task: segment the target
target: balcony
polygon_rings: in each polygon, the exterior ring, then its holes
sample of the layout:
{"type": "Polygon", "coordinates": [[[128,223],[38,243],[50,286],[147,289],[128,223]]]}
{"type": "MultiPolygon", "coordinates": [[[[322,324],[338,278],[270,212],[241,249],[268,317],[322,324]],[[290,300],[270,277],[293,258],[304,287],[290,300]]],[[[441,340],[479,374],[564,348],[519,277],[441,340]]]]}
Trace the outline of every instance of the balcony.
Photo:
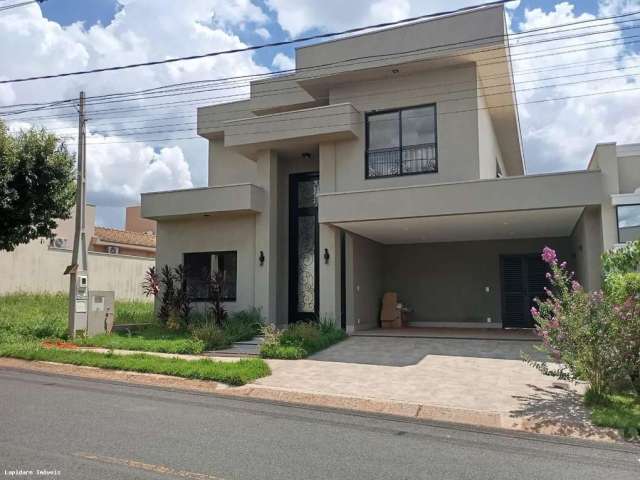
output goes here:
{"type": "Polygon", "coordinates": [[[437,172],[437,145],[433,143],[419,145],[405,146],[401,148],[390,148],[371,150],[367,152],[367,178],[380,178],[385,177],[437,172]]]}
{"type": "Polygon", "coordinates": [[[160,220],[198,216],[207,216],[219,214],[237,214],[260,213],[265,200],[263,188],[248,184],[239,184],[160,192],[142,193],[142,217],[151,219],[160,220]]]}

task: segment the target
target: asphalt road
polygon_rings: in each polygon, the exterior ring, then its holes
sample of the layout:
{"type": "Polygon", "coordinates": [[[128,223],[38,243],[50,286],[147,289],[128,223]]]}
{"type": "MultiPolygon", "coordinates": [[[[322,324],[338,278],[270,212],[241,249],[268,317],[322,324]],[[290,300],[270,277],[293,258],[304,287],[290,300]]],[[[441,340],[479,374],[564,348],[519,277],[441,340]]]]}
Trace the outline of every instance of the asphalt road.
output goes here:
{"type": "Polygon", "coordinates": [[[640,449],[630,445],[609,446],[554,438],[413,421],[382,416],[347,414],[320,409],[285,406],[267,402],[222,398],[206,394],[188,393],[114,383],[0,369],[0,478],[115,479],[162,479],[181,478],[201,480],[308,479],[492,479],[608,479],[640,479],[640,449]],[[33,475],[17,476],[16,470],[34,470],[33,475]],[[36,469],[52,471],[58,475],[36,475],[36,469]]]}

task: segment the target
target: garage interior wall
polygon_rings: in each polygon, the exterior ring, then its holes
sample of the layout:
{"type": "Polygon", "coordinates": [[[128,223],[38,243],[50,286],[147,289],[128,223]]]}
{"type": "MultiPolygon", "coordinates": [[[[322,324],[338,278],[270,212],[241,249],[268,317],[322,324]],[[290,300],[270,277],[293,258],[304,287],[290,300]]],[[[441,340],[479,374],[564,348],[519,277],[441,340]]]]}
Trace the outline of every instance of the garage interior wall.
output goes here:
{"type": "MultiPolygon", "coordinates": [[[[515,254],[539,254],[544,246],[549,246],[557,250],[559,258],[574,264],[574,259],[571,239],[567,238],[555,238],[423,244],[378,246],[374,249],[361,240],[355,247],[362,248],[363,252],[354,255],[356,259],[370,258],[382,254],[382,261],[374,259],[375,271],[362,265],[357,267],[362,276],[379,274],[380,286],[376,285],[377,301],[367,307],[363,304],[369,299],[373,300],[373,288],[366,291],[368,299],[362,294],[356,298],[356,322],[359,315],[362,325],[365,309],[370,316],[379,308],[382,291],[397,291],[400,300],[412,310],[408,317],[409,322],[455,323],[469,323],[501,325],[501,286],[500,255],[515,254]]],[[[368,328],[378,326],[367,318],[366,324],[368,328]]],[[[379,318],[376,312],[375,321],[379,318]]]]}
{"type": "Polygon", "coordinates": [[[346,297],[347,331],[372,329],[377,327],[379,315],[381,298],[384,291],[383,278],[386,273],[383,269],[383,245],[355,234],[347,233],[345,241],[346,255],[345,259],[346,277],[346,297]]]}

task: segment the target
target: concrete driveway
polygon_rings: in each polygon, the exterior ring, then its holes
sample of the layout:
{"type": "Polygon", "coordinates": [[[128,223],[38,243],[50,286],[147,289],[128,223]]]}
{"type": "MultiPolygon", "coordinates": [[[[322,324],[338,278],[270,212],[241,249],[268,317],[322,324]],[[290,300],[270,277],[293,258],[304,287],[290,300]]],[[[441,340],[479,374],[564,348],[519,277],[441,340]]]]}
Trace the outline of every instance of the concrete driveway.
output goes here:
{"type": "Polygon", "coordinates": [[[311,359],[321,361],[402,367],[420,364],[424,360],[434,356],[443,356],[485,359],[516,360],[521,361],[523,353],[535,359],[544,359],[543,355],[534,348],[539,342],[526,340],[470,338],[434,338],[379,336],[353,336],[348,340],[316,354],[311,359]]]}
{"type": "Polygon", "coordinates": [[[322,396],[343,396],[347,398],[396,403],[409,406],[420,405],[419,410],[427,417],[445,420],[452,419],[474,424],[474,415],[486,425],[510,427],[509,422],[535,421],[543,426],[547,421],[575,425],[588,425],[587,415],[581,404],[580,397],[583,386],[567,385],[567,389],[559,388],[554,378],[543,375],[520,359],[522,351],[539,357],[532,341],[515,341],[430,338],[366,337],[354,336],[303,361],[269,360],[273,374],[254,383],[259,386],[322,396]]]}

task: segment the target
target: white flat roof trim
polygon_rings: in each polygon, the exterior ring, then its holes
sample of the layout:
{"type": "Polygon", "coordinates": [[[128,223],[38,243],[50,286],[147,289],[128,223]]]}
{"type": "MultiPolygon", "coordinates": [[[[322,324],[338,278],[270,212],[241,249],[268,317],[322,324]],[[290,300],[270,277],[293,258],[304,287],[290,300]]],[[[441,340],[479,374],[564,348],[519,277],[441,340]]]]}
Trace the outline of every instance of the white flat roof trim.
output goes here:
{"type": "Polygon", "coordinates": [[[258,115],[251,117],[245,117],[237,119],[225,120],[221,123],[226,126],[231,126],[235,123],[239,123],[256,120],[263,120],[281,116],[296,114],[300,114],[329,109],[337,109],[341,107],[349,107],[354,111],[360,113],[350,102],[341,102],[332,104],[295,110],[291,110],[263,115],[258,115]]]}
{"type": "Polygon", "coordinates": [[[402,24],[386,27],[372,27],[371,31],[366,31],[362,33],[352,34],[346,34],[338,38],[334,38],[316,43],[296,47],[295,51],[321,46],[326,44],[335,43],[348,39],[372,35],[383,32],[401,29],[410,26],[428,23],[444,19],[449,19],[473,13],[480,11],[493,9],[497,8],[504,9],[504,4],[491,4],[487,5],[480,5],[465,7],[453,11],[443,12],[439,14],[434,14],[429,17],[421,19],[409,20],[402,24]]]}
{"type": "Polygon", "coordinates": [[[635,143],[637,144],[617,145],[616,150],[618,158],[619,157],[640,156],[640,143],[635,143]]]}
{"type": "Polygon", "coordinates": [[[640,204],[640,193],[632,193],[630,194],[615,194],[611,195],[612,205],[616,206],[621,205],[629,205],[640,204]]]}
{"type": "Polygon", "coordinates": [[[140,194],[146,196],[151,195],[155,195],[171,193],[180,192],[189,192],[205,190],[214,189],[219,189],[231,187],[248,186],[257,186],[251,183],[247,182],[245,183],[240,183],[220,185],[216,185],[210,186],[180,189],[167,190],[151,192],[143,192],[140,194]]]}
{"type": "Polygon", "coordinates": [[[381,191],[406,190],[411,189],[420,189],[426,187],[434,187],[450,185],[471,184],[494,182],[503,182],[526,179],[533,178],[548,177],[568,175],[602,173],[598,168],[591,170],[584,170],[566,171],[547,173],[510,176],[495,178],[478,179],[428,184],[412,185],[385,187],[345,191],[317,193],[319,197],[325,196],[346,195],[350,194],[367,193],[381,191]]]}

